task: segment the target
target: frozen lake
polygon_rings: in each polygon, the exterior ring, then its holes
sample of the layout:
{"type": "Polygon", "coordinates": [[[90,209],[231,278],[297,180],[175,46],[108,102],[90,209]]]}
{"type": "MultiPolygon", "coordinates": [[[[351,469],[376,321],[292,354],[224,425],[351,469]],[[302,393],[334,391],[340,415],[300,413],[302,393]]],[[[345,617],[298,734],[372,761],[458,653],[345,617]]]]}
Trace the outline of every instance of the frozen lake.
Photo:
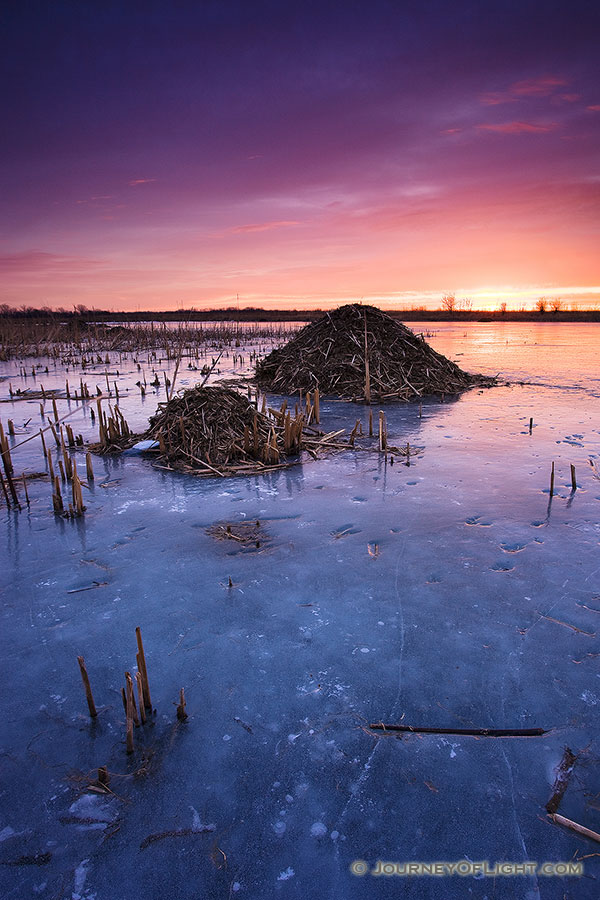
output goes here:
{"type": "MultiPolygon", "coordinates": [[[[260,477],[200,479],[158,470],[140,456],[94,457],[95,481],[84,489],[85,517],[69,522],[53,516],[48,478],[28,482],[31,505],[19,512],[0,507],[2,696],[0,856],[0,897],[105,900],[156,898],[368,898],[596,898],[599,894],[597,845],[548,821],[545,810],[565,745],[578,757],[559,813],[600,832],[598,717],[600,710],[600,483],[589,460],[600,460],[600,333],[597,325],[469,323],[417,325],[435,348],[469,371],[497,374],[508,383],[443,402],[385,407],[390,442],[425,448],[408,466],[367,451],[346,452],[260,477]],[[583,876],[374,876],[377,860],[398,863],[444,861],[583,862],[583,876]],[[135,732],[136,751],[127,757],[121,689],[125,670],[135,672],[136,626],[142,627],[155,717],[135,732]],[[525,739],[430,734],[384,734],[368,729],[375,721],[438,728],[544,728],[548,733],[525,739]],[[214,522],[240,523],[259,520],[267,536],[259,548],[245,549],[206,533],[214,522]],[[86,659],[99,716],[90,722],[76,656],[86,659]],[[112,775],[107,794],[87,790],[104,764],[112,775]],[[174,707],[184,686],[189,720],[178,724],[174,707]],[[556,470],[554,497],[548,497],[551,462],[556,470]],[[356,860],[366,862],[367,874],[351,874],[356,860]],[[578,490],[572,492],[570,466],[575,465],[578,490]]],[[[48,373],[29,374],[36,359],[0,361],[0,400],[9,401],[9,390],[61,387],[116,381],[130,427],[142,432],[165,387],[150,388],[153,362],[139,358],[149,386],[144,399],[135,384],[142,376],[132,358],[112,353],[109,361],[73,369],[47,360],[48,373]]],[[[1,403],[0,418],[14,420],[14,472],[46,472],[38,439],[16,446],[43,426],[37,399],[1,403]]],[[[321,427],[328,431],[368,421],[365,406],[321,401],[321,427]]],[[[88,405],[58,398],[58,412],[88,441],[96,437],[88,405]]],[[[212,380],[251,372],[247,347],[227,349],[212,380]]],[[[176,388],[202,380],[183,361],[176,388]]],[[[154,366],[172,376],[174,361],[154,366]]]]}

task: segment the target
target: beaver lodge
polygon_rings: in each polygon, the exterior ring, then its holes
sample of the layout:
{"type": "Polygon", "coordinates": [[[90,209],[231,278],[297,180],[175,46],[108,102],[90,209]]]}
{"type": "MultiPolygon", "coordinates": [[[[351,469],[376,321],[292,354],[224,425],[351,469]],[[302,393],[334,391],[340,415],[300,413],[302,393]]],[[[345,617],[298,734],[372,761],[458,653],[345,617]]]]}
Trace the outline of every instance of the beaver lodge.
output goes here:
{"type": "Polygon", "coordinates": [[[457,394],[475,386],[492,386],[496,379],[465,372],[447,358],[433,350],[424,340],[409,329],[375,307],[351,304],[327,313],[317,321],[306,326],[282,348],[273,351],[256,365],[257,382],[261,388],[286,395],[313,390],[318,387],[320,392],[348,400],[371,402],[408,401],[432,394],[457,394]]]}

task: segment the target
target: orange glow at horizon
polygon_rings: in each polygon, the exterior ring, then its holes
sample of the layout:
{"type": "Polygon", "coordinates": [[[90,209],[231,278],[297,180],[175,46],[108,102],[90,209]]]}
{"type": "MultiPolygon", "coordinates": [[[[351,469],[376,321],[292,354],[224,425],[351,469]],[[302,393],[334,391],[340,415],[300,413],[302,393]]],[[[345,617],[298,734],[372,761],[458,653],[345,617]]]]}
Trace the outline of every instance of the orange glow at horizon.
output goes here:
{"type": "Polygon", "coordinates": [[[279,308],[329,307],[362,299],[386,308],[439,307],[445,292],[476,308],[531,308],[540,297],[556,298],[566,306],[596,307],[600,301],[599,213],[600,209],[598,55],[594,40],[597,11],[587,3],[554,6],[541,23],[535,4],[446,4],[358,3],[343,11],[326,0],[309,10],[302,4],[184,3],[181,11],[159,1],[151,15],[141,15],[126,4],[103,7],[42,4],[33,23],[23,4],[10,13],[4,62],[13,88],[2,125],[3,224],[0,228],[0,305],[60,308],[76,306],[127,311],[236,306],[279,308]]]}

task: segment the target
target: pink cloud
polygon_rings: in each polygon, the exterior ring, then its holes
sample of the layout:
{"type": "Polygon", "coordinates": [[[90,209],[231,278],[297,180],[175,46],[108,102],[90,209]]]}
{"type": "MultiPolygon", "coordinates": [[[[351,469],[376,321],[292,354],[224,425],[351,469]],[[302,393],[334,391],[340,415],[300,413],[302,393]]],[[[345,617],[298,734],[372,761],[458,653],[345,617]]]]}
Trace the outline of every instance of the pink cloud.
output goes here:
{"type": "Polygon", "coordinates": [[[520,121],[513,121],[511,122],[492,124],[481,124],[476,126],[478,130],[504,134],[543,133],[547,133],[555,130],[559,127],[558,123],[553,122],[545,124],[531,123],[520,121]]]}
{"type": "Polygon", "coordinates": [[[462,129],[457,127],[453,127],[455,128],[448,128],[441,131],[441,134],[448,135],[452,135],[463,132],[462,131],[462,129]]]}
{"type": "Polygon", "coordinates": [[[600,112],[600,104],[596,104],[594,105],[588,105],[587,108],[588,110],[593,111],[600,112]]]}
{"type": "Polygon", "coordinates": [[[566,86],[569,83],[563,79],[551,76],[547,76],[525,80],[517,82],[511,86],[510,91],[513,95],[522,96],[547,96],[554,92],[554,88],[566,86]]]}
{"type": "Polygon", "coordinates": [[[509,92],[490,92],[480,95],[480,102],[485,105],[498,105],[511,102],[516,102],[517,98],[511,96],[509,92]]]}
{"type": "Polygon", "coordinates": [[[155,178],[146,179],[148,178],[138,178],[140,179],[135,179],[128,182],[129,186],[135,186],[143,184],[151,183],[156,182],[155,178]]]}
{"type": "MultiPolygon", "coordinates": [[[[553,94],[556,88],[567,86],[568,82],[561,78],[550,76],[543,76],[536,78],[523,80],[514,83],[505,91],[490,92],[480,95],[480,102],[485,105],[497,105],[517,102],[523,98],[534,97],[547,97],[553,94]]],[[[578,95],[562,94],[561,98],[571,100],[577,99],[578,95]]]]}

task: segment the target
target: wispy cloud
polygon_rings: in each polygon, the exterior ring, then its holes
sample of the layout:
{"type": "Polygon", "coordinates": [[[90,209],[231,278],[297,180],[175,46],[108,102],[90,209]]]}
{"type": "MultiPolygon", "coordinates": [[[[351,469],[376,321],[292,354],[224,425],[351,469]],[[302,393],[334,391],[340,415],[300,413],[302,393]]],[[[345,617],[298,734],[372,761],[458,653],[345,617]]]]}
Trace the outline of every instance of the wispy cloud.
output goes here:
{"type": "Polygon", "coordinates": [[[137,178],[139,179],[134,179],[128,182],[129,186],[137,186],[143,184],[153,183],[156,182],[156,178],[137,178]]]}
{"type": "Polygon", "coordinates": [[[285,220],[281,221],[274,221],[262,223],[257,223],[235,226],[227,230],[226,233],[233,234],[238,234],[263,232],[281,228],[300,225],[302,222],[295,220],[285,220]]]}
{"type": "Polygon", "coordinates": [[[510,121],[512,122],[481,124],[476,126],[477,130],[481,131],[505,134],[539,134],[552,132],[559,128],[559,124],[555,122],[545,123],[535,123],[520,121],[510,121]]]}
{"type": "Polygon", "coordinates": [[[0,272],[30,275],[34,273],[66,273],[76,271],[86,271],[91,268],[96,268],[103,265],[102,261],[81,257],[72,257],[35,249],[12,253],[0,254],[0,272]]]}
{"type": "Polygon", "coordinates": [[[113,199],[113,195],[101,195],[97,196],[93,196],[89,198],[75,201],[78,204],[85,204],[93,202],[107,201],[113,199]]]}

